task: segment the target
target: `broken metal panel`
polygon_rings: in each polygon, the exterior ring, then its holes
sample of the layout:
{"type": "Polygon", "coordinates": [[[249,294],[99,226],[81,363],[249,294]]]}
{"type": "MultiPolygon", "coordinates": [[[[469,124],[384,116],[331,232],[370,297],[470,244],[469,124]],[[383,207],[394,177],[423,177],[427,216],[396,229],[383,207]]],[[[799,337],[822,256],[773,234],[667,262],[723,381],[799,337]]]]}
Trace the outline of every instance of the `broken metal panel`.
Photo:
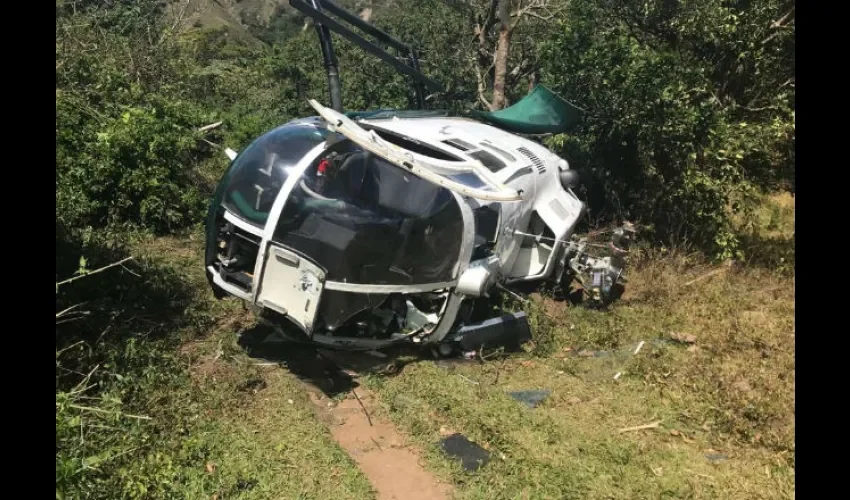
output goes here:
{"type": "Polygon", "coordinates": [[[486,345],[496,345],[510,347],[517,347],[524,342],[531,340],[531,334],[526,313],[522,312],[510,313],[497,318],[490,319],[480,323],[463,326],[451,336],[451,340],[458,342],[464,351],[477,350],[486,345]]]}
{"type": "Polygon", "coordinates": [[[257,303],[287,316],[308,334],[312,332],[323,289],[324,271],[313,263],[282,247],[272,245],[266,259],[262,280],[258,288],[257,303]]]}
{"type": "Polygon", "coordinates": [[[323,106],[314,100],[310,100],[311,105],[328,123],[331,129],[345,136],[365,149],[422,178],[467,196],[488,200],[509,201],[517,201],[522,199],[519,193],[494,180],[493,174],[477,160],[469,159],[454,162],[430,158],[411,152],[382,139],[375,132],[368,132],[344,115],[323,106]],[[445,174],[454,175],[471,171],[489,186],[490,190],[472,188],[450,179],[445,174]]]}
{"type": "Polygon", "coordinates": [[[442,439],[440,443],[442,450],[449,456],[460,460],[462,467],[468,472],[473,472],[487,464],[490,460],[490,452],[470,440],[461,434],[456,433],[442,439]]]}
{"type": "Polygon", "coordinates": [[[517,391],[509,392],[508,395],[514,399],[520,402],[529,408],[535,408],[542,402],[551,395],[551,390],[523,390],[521,391],[517,391]]]}

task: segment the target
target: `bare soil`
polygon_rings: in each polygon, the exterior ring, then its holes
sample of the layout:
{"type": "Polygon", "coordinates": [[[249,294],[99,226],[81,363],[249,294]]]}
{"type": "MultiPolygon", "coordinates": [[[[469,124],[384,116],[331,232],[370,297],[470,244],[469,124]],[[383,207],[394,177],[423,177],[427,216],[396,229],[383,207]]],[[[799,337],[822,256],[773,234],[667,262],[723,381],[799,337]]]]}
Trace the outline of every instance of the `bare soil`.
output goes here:
{"type": "Polygon", "coordinates": [[[422,466],[421,457],[405,440],[392,423],[374,415],[375,399],[371,392],[362,386],[355,389],[357,396],[349,392],[342,401],[335,401],[323,396],[319,391],[309,393],[322,418],[328,424],[333,437],[357,464],[375,488],[378,500],[415,500],[422,499],[437,500],[451,498],[452,488],[441,482],[422,466]]]}

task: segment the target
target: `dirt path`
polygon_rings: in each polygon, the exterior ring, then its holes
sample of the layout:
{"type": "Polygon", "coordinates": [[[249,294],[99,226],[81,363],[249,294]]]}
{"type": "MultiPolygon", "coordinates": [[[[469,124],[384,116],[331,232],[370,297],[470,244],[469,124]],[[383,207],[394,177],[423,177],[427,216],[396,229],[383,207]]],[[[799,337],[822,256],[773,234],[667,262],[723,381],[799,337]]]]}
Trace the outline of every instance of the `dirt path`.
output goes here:
{"type": "Polygon", "coordinates": [[[269,336],[261,328],[252,341],[248,335],[245,345],[252,357],[283,364],[286,370],[297,377],[317,409],[317,416],[329,429],[334,440],[356,463],[375,489],[379,500],[440,500],[452,498],[452,487],[441,482],[422,466],[421,458],[415,449],[408,444],[392,423],[376,415],[377,400],[368,389],[359,385],[355,379],[362,373],[384,372],[390,359],[372,356],[361,353],[343,353],[302,347],[282,342],[273,335],[269,336]]]}
{"type": "Polygon", "coordinates": [[[369,417],[351,392],[339,403],[329,405],[330,400],[318,392],[311,392],[311,398],[328,424],[335,440],[357,463],[377,491],[379,500],[437,500],[451,498],[451,487],[438,481],[435,476],[422,467],[418,453],[406,444],[404,439],[391,423],[375,416],[371,410],[375,405],[375,398],[366,388],[358,387],[356,392],[368,412],[369,417]]]}

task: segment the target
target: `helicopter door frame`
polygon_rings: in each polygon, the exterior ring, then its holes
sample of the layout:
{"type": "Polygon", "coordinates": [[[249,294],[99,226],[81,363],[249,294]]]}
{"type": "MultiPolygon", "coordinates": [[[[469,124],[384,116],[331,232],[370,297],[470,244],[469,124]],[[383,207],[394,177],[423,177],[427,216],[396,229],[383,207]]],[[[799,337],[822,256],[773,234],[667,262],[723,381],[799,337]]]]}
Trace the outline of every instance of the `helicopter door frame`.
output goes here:
{"type": "Polygon", "coordinates": [[[367,131],[352,120],[341,113],[321,105],[316,100],[310,99],[309,103],[328,124],[329,129],[340,134],[367,150],[408,171],[421,178],[467,197],[490,201],[522,201],[521,193],[506,186],[495,180],[491,172],[478,161],[472,158],[466,158],[460,162],[450,162],[427,157],[402,148],[382,139],[374,131],[367,131]],[[472,172],[491,190],[470,187],[442,176],[472,172]]]}

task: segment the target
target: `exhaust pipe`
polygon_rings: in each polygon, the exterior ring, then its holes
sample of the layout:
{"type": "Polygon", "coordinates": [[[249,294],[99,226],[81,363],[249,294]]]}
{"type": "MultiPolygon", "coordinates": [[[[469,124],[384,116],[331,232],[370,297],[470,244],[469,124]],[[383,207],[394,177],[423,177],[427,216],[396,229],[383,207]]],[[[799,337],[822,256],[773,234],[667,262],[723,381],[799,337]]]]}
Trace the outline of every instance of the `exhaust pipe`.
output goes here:
{"type": "Polygon", "coordinates": [[[569,189],[574,187],[578,185],[580,181],[580,176],[576,171],[572,170],[564,170],[559,173],[559,178],[562,185],[565,189],[569,189]]]}

